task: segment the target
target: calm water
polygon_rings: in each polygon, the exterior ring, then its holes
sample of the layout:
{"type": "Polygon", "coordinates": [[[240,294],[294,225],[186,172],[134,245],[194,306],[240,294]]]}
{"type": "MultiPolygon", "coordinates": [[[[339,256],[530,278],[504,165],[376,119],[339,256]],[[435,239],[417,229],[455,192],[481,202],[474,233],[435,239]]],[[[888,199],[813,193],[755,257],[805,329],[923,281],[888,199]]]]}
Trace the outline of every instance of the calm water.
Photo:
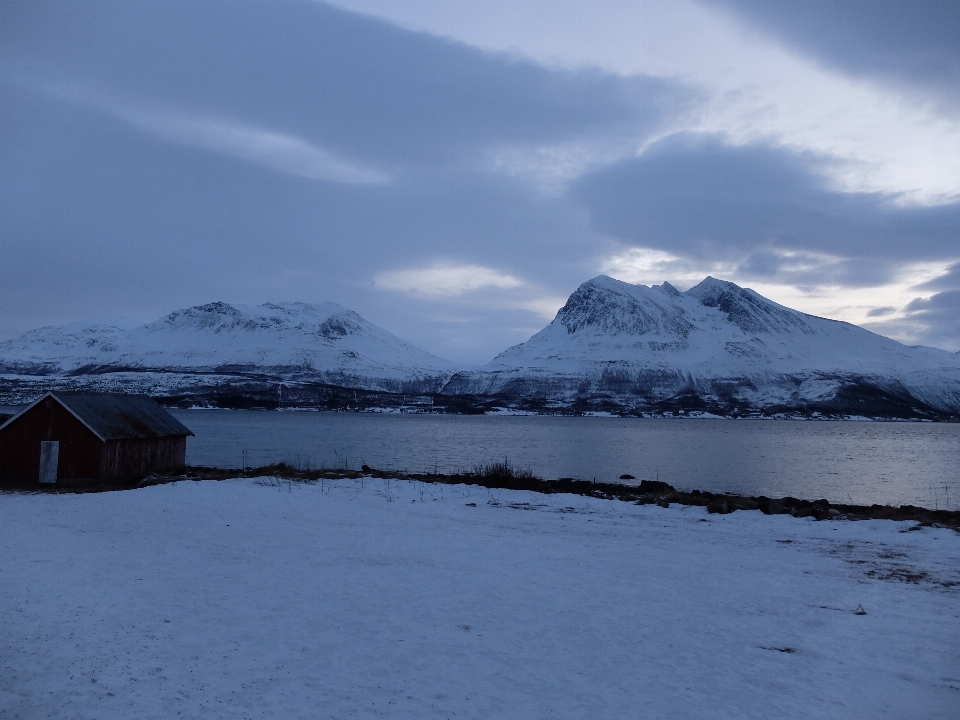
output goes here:
{"type": "Polygon", "coordinates": [[[196,410],[174,412],[197,435],[188,442],[189,464],[227,467],[256,466],[281,461],[359,468],[362,462],[377,468],[413,471],[453,471],[506,457],[546,478],[570,477],[614,482],[625,472],[642,479],[662,479],[679,488],[830,500],[836,502],[903,504],[960,509],[960,424],[777,421],[773,420],[689,420],[549,417],[537,416],[478,416],[196,410]]]}

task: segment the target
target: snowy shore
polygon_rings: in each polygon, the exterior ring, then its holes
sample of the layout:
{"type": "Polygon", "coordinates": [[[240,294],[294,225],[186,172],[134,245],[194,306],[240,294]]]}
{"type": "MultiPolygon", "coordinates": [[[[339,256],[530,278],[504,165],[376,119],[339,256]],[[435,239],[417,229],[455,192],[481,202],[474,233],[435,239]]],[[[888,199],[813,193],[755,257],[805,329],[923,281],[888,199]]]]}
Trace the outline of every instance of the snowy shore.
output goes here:
{"type": "Polygon", "coordinates": [[[893,521],[832,522],[743,512],[720,516],[694,506],[660,507],[576,496],[379,479],[327,481],[308,486],[266,478],[208,482],[181,482],[124,492],[77,494],[1,494],[0,504],[0,718],[458,717],[659,718],[954,718],[960,704],[960,532],[893,521]]]}

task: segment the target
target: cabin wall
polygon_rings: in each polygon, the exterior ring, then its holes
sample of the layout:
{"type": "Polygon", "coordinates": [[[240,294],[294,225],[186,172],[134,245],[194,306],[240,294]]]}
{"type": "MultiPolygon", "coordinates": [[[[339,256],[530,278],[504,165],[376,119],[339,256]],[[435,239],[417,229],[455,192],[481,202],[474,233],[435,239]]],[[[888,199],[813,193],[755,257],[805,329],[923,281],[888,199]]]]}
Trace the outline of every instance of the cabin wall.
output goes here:
{"type": "Polygon", "coordinates": [[[0,431],[0,477],[12,477],[38,480],[40,465],[40,445],[42,441],[59,441],[58,478],[94,478],[99,477],[102,441],[56,401],[49,399],[32,408],[10,425],[0,431]]]}
{"type": "Polygon", "coordinates": [[[153,472],[177,470],[185,467],[186,436],[169,436],[161,438],[109,440],[103,444],[100,452],[99,475],[102,479],[141,477],[153,472]]]}

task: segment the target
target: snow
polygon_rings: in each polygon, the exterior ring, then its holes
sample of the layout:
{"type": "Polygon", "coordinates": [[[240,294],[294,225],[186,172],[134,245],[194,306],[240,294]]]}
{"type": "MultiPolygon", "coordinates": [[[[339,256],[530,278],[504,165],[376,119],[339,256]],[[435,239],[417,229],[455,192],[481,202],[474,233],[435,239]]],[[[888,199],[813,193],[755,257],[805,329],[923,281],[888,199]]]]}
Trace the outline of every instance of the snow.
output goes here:
{"type": "Polygon", "coordinates": [[[580,718],[955,718],[960,702],[960,583],[960,542],[960,534],[944,529],[909,530],[910,523],[813,521],[749,512],[710,517],[701,508],[644,506],[569,496],[367,479],[303,486],[268,479],[179,483],[123,492],[73,495],[0,494],[0,716],[92,718],[547,717],[580,718]]]}
{"type": "Polygon", "coordinates": [[[581,285],[551,324],[527,342],[505,351],[487,367],[491,369],[521,366],[580,372],[589,364],[625,361],[650,367],[717,377],[770,373],[773,364],[776,372],[821,371],[893,372],[907,368],[914,370],[960,369],[956,354],[932,348],[906,346],[847,323],[810,316],[778,305],[749,290],[711,278],[682,294],[667,284],[650,287],[630,284],[601,276],[581,285]],[[733,298],[719,306],[703,304],[715,301],[720,286],[729,287],[733,298]]]}
{"type": "MultiPolygon", "coordinates": [[[[226,375],[246,370],[275,370],[289,375],[300,374],[315,376],[322,381],[362,387],[384,380],[401,381],[437,378],[439,385],[455,371],[452,364],[406,342],[335,303],[269,303],[257,306],[231,305],[220,302],[176,311],[150,324],[128,330],[106,326],[67,326],[42,328],[0,344],[0,367],[6,367],[8,373],[67,373],[84,369],[110,368],[143,371],[206,372],[214,370],[226,375]]],[[[150,378],[127,377],[127,382],[146,381],[150,378]]],[[[122,381],[118,373],[112,373],[114,383],[122,381]]]]}
{"type": "Polygon", "coordinates": [[[704,395],[731,392],[754,407],[794,405],[831,398],[849,381],[870,378],[876,386],[897,394],[905,387],[916,399],[949,412],[960,412],[960,354],[919,346],[910,347],[850,324],[812,316],[785,307],[729,282],[709,278],[682,294],[667,283],[659,286],[634,285],[601,275],[579,286],[551,323],[525,343],[507,349],[481,370],[456,377],[458,393],[510,393],[512,388],[533,383],[553,397],[563,396],[569,401],[582,394],[585,381],[601,392],[622,392],[631,397],[638,386],[658,400],[697,388],[704,395]]]}

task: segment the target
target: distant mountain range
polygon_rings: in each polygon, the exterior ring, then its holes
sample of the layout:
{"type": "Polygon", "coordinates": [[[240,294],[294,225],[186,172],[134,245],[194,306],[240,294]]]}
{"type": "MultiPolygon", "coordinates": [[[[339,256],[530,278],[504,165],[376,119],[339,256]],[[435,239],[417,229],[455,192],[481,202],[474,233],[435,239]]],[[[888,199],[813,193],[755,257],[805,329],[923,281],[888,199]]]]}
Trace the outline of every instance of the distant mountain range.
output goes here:
{"type": "Polygon", "coordinates": [[[457,372],[453,364],[413,346],[338,305],[291,303],[242,306],[214,303],[179,311],[131,331],[97,324],[41,328],[0,345],[0,402],[22,402],[49,388],[148,392],[170,404],[239,407],[311,406],[329,408],[415,407],[453,412],[483,412],[499,408],[539,412],[751,416],[765,415],[934,419],[960,419],[960,354],[927,347],[909,347],[847,323],[810,316],[777,304],[748,289],[710,277],[684,293],[667,284],[647,288],[601,276],[580,285],[550,324],[526,342],[508,349],[478,371],[457,372]]]}

